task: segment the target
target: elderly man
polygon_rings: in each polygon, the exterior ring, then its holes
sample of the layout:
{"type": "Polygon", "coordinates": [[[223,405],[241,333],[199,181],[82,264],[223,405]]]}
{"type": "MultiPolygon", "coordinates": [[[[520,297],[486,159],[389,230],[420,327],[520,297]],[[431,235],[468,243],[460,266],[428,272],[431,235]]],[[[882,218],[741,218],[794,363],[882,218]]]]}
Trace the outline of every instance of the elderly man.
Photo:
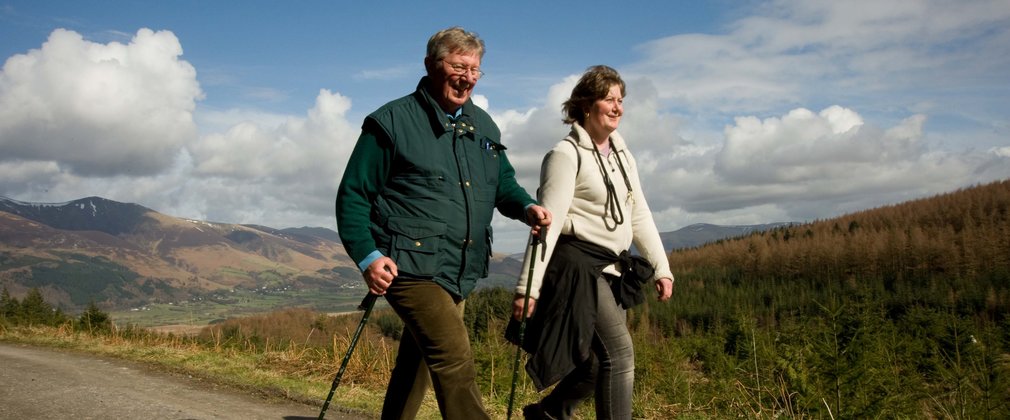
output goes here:
{"type": "Polygon", "coordinates": [[[485,43],[474,33],[455,27],[436,32],[428,42],[424,62],[426,73],[413,93],[385,104],[366,118],[335,198],[339,235],[350,257],[357,262],[371,293],[383,295],[406,325],[383,405],[382,419],[409,419],[415,416],[429,383],[433,384],[443,419],[487,418],[475,380],[476,371],[463,317],[464,299],[472,292],[478,279],[487,276],[492,238],[491,220],[495,208],[506,217],[525,220],[535,234],[551,222],[551,214],[519,186],[500,139],[500,130],[486,112],[474,105],[470,97],[480,76],[485,43]]]}

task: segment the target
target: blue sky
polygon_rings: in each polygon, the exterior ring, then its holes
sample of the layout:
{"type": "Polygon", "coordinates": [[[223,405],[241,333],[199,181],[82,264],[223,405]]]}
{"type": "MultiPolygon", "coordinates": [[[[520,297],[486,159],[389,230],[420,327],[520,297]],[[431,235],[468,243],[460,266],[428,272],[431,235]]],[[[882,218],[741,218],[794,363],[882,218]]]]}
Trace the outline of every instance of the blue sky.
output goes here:
{"type": "Polygon", "coordinates": [[[536,105],[549,85],[596,62],[628,62],[636,54],[632,46],[669,34],[671,27],[681,31],[701,30],[718,23],[720,6],[731,2],[687,2],[674,8],[657,3],[615,10],[611,2],[580,2],[580,13],[562,2],[499,2],[462,7],[444,3],[411,2],[281,1],[209,2],[205,1],[129,2],[20,1],[4,3],[0,34],[6,40],[0,51],[5,58],[40,46],[55,28],[71,29],[93,42],[128,42],[139,28],[173,31],[185,51],[182,58],[195,66],[206,97],[199,105],[219,109],[255,107],[277,113],[302,113],[323,87],[354,98],[357,116],[412,88],[421,71],[426,39],[437,29],[459,25],[476,32],[485,40],[489,52],[482,65],[490,76],[481,83],[506,108],[536,105]],[[656,14],[657,4],[668,10],[656,14]]]}
{"type": "MultiPolygon", "coordinates": [[[[743,224],[822,219],[1010,177],[1010,0],[930,1],[755,1],[510,2],[482,3],[261,1],[230,2],[0,1],[0,195],[24,201],[60,202],[93,195],[142,204],[170,215],[221,222],[265,224],[276,227],[319,226],[333,227],[333,194],[364,115],[383,103],[412,91],[420,77],[426,39],[439,29],[458,24],[479,33],[488,45],[474,99],[496,117],[523,185],[535,191],[541,157],[568,131],[560,122],[560,105],[583,69],[596,63],[617,67],[628,83],[626,113],[620,129],[636,154],[648,199],[660,229],[668,232],[694,223],[743,224]]],[[[495,223],[498,251],[516,252],[524,240],[520,224],[498,218],[495,223]]]]}

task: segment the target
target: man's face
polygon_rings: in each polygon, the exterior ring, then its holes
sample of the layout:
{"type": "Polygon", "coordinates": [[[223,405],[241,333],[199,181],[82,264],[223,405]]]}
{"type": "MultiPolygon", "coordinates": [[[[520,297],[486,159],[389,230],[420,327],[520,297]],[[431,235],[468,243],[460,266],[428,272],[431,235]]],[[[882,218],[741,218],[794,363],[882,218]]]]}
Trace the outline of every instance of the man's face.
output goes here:
{"type": "Polygon", "coordinates": [[[444,111],[451,113],[455,111],[469,99],[480,75],[480,67],[481,59],[477,54],[455,53],[446,54],[442,59],[427,63],[432,85],[431,93],[435,96],[435,99],[444,111]]]}

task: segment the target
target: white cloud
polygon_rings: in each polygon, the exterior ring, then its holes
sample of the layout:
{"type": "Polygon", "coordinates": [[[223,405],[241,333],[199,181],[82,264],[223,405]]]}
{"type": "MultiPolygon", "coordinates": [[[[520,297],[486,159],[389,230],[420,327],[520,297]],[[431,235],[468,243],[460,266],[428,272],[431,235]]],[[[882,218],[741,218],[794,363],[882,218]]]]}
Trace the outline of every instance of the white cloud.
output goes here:
{"type": "Polygon", "coordinates": [[[284,124],[291,116],[282,114],[267,112],[255,109],[233,108],[221,110],[198,107],[195,119],[202,132],[209,133],[219,133],[227,130],[232,127],[241,123],[254,123],[262,127],[269,128],[275,128],[284,124]]]}
{"type": "Polygon", "coordinates": [[[322,89],[319,93],[314,107],[308,110],[305,117],[290,117],[279,125],[242,121],[222,133],[209,134],[189,147],[192,158],[192,174],[202,181],[201,189],[214,188],[200,212],[243,223],[272,223],[280,227],[308,224],[310,220],[332,228],[333,202],[337,185],[359,132],[358,127],[347,120],[346,115],[351,106],[350,98],[322,89]]]}
{"type": "Polygon", "coordinates": [[[483,109],[488,110],[489,102],[486,96],[478,94],[471,95],[471,99],[474,103],[474,104],[483,109]]]}
{"type": "Polygon", "coordinates": [[[901,114],[922,112],[921,104],[943,104],[942,109],[961,118],[1000,115],[1010,81],[1005,70],[1010,64],[1010,5],[1006,0],[985,0],[961,2],[927,1],[881,1],[778,0],[755,7],[755,14],[727,24],[725,33],[676,35],[647,42],[637,48],[645,58],[626,67],[630,74],[649,75],[656,82],[661,98],[702,118],[717,119],[740,114],[761,114],[817,104],[824,106],[841,103],[867,111],[901,114]],[[968,95],[950,95],[962,91],[968,95]]]}
{"type": "Polygon", "coordinates": [[[142,30],[128,44],[88,42],[75,32],[56,29],[42,48],[9,58],[0,77],[0,187],[3,194],[33,201],[66,201],[89,195],[101,195],[120,201],[135,202],[175,216],[239,223],[257,223],[280,227],[307,225],[332,226],[334,191],[358,133],[357,125],[346,121],[351,99],[324,89],[319,92],[315,105],[301,117],[275,114],[252,109],[207,110],[195,118],[196,102],[202,96],[193,66],[179,58],[183,50],[173,33],[142,30]],[[199,137],[194,119],[200,120],[207,134],[199,137]]]}
{"type": "Polygon", "coordinates": [[[502,143],[508,148],[506,153],[515,169],[519,183],[533,195],[539,183],[539,174],[543,155],[568,134],[568,129],[562,122],[561,105],[575,85],[578,75],[567,78],[550,88],[545,98],[541,101],[542,105],[526,110],[489,110],[502,132],[502,143]]]}
{"type": "Polygon", "coordinates": [[[178,150],[197,135],[192,113],[201,94],[194,67],[180,58],[183,49],[172,32],[140,29],[128,45],[119,43],[99,44],[87,41],[75,32],[59,29],[53,32],[41,48],[7,58],[0,76],[0,146],[4,151],[0,161],[31,161],[56,162],[64,170],[87,176],[112,176],[118,174],[144,175],[156,173],[170,165],[178,150]]]}
{"type": "Polygon", "coordinates": [[[697,173],[683,176],[691,181],[687,190],[682,192],[680,206],[691,213],[717,214],[745,208],[770,206],[793,222],[831,217],[850,212],[948,191],[975,183],[1010,177],[1010,168],[991,168],[978,172],[997,158],[996,154],[946,151],[930,148],[923,142],[925,117],[918,115],[910,116],[893,127],[882,129],[865,124],[854,110],[833,106],[816,114],[806,109],[796,109],[783,116],[761,120],[754,117],[738,117],[734,125],[726,127],[724,144],[717,150],[706,150],[692,158],[712,164],[708,171],[704,164],[696,165],[697,173]]]}
{"type": "Polygon", "coordinates": [[[322,89],[317,97],[315,107],[309,110],[306,118],[289,118],[282,124],[276,127],[264,126],[252,121],[240,122],[224,133],[210,134],[188,148],[194,158],[195,173],[199,175],[248,179],[270,178],[275,179],[286,179],[297,176],[317,176],[337,173],[334,166],[343,166],[350,151],[339,143],[349,138],[356,138],[357,130],[348,123],[345,116],[351,105],[351,101],[342,95],[322,89]]]}

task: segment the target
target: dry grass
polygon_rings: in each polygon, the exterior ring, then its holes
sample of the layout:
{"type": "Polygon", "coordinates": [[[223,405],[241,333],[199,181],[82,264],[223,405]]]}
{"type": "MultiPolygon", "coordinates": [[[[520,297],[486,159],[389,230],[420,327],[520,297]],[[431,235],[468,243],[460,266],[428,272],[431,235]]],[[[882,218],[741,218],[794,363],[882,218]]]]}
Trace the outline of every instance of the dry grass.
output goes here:
{"type": "MultiPolygon", "coordinates": [[[[132,328],[115,329],[111,334],[93,335],[76,331],[69,327],[13,327],[0,330],[0,340],[84,351],[146,363],[158,369],[188,374],[221,384],[260,392],[263,396],[279,397],[321,406],[348,347],[360,315],[331,316],[301,309],[291,309],[267,315],[230,321],[205,328],[196,336],[132,328]]],[[[374,415],[380,412],[389,373],[393,366],[398,342],[382,335],[376,322],[368,322],[331,402],[332,406],[374,415]]],[[[703,412],[675,405],[670,391],[688,380],[682,365],[674,364],[668,349],[640,354],[638,364],[642,374],[635,392],[635,417],[653,419],[681,417],[706,418],[703,412]]],[[[487,409],[492,418],[506,418],[516,349],[498,334],[489,334],[484,339],[473,342],[479,382],[487,409]]],[[[513,415],[520,418],[522,406],[541,398],[520,366],[520,379],[517,384],[513,415]]],[[[433,393],[429,391],[417,419],[440,419],[433,393]]],[[[635,340],[656,341],[655,332],[643,327],[633,331],[635,340]]],[[[593,418],[592,402],[581,408],[576,418],[593,418]]],[[[504,331],[504,324],[490,326],[490,331],[504,331]]],[[[376,310],[372,319],[382,315],[384,310],[376,310]]],[[[643,345],[639,348],[656,348],[643,345]]]]}

